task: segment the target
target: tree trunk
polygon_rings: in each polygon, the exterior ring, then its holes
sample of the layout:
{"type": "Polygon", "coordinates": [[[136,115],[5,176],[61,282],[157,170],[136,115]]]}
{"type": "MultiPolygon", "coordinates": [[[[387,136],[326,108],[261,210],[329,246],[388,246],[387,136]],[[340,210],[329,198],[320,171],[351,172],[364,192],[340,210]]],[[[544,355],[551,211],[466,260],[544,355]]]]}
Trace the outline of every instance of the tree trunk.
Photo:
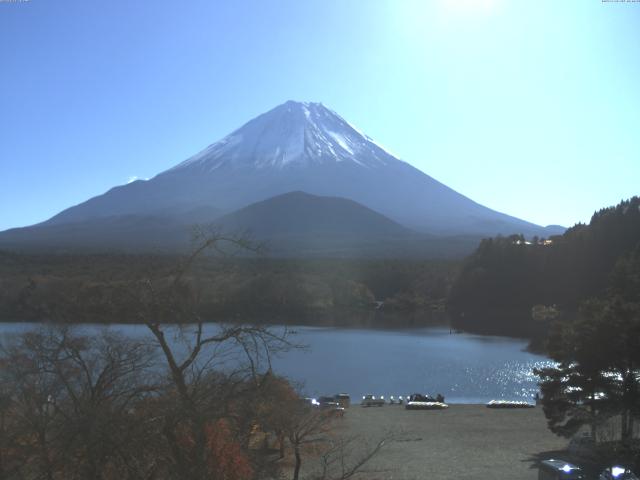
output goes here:
{"type": "Polygon", "coordinates": [[[630,441],[630,433],[632,433],[629,428],[631,421],[633,402],[631,392],[632,392],[633,378],[631,369],[627,368],[622,372],[623,378],[622,407],[621,420],[621,439],[624,445],[630,441]]]}
{"type": "Polygon", "coordinates": [[[47,446],[46,431],[42,430],[39,434],[40,446],[41,450],[41,454],[44,460],[46,471],[46,476],[47,480],[53,480],[53,470],[49,453],[47,446]]]}
{"type": "Polygon", "coordinates": [[[623,407],[621,414],[621,439],[623,443],[627,443],[628,439],[628,413],[626,407],[623,407]]]}
{"type": "MultiPolygon", "coordinates": [[[[590,406],[590,412],[591,416],[590,423],[590,429],[591,437],[594,443],[597,443],[597,412],[592,402],[590,406]]],[[[592,400],[594,396],[594,395],[593,391],[592,394],[592,400]]]]}
{"type": "Polygon", "coordinates": [[[174,419],[170,419],[169,417],[165,417],[162,432],[169,446],[174,463],[173,468],[179,477],[186,478],[190,475],[188,467],[189,462],[185,459],[174,430],[174,419]]]}
{"type": "Polygon", "coordinates": [[[296,444],[294,449],[295,455],[295,466],[294,471],[293,480],[298,480],[301,464],[301,456],[299,448],[299,445],[296,444]]]}
{"type": "Polygon", "coordinates": [[[279,458],[282,459],[285,457],[285,438],[284,434],[280,433],[278,433],[279,453],[279,458]]]}
{"type": "Polygon", "coordinates": [[[207,440],[205,430],[205,419],[196,417],[192,421],[192,428],[194,431],[194,460],[195,477],[198,479],[203,479],[207,478],[207,465],[206,446],[207,440]]]}

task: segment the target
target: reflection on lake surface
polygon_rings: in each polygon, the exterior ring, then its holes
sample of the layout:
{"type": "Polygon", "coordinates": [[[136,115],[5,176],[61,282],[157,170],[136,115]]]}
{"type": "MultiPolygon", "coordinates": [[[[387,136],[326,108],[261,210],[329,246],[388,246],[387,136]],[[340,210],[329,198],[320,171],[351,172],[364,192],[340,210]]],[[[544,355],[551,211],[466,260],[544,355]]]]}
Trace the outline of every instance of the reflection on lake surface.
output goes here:
{"type": "MultiPolygon", "coordinates": [[[[437,327],[396,330],[377,330],[309,327],[293,327],[296,333],[291,337],[295,343],[307,345],[307,349],[290,351],[273,360],[274,371],[302,384],[306,395],[312,396],[348,392],[356,402],[364,394],[395,396],[421,392],[433,394],[442,393],[449,403],[483,403],[493,399],[531,399],[537,390],[537,380],[532,372],[533,368],[552,364],[545,357],[524,351],[527,341],[509,338],[468,334],[450,334],[449,328],[437,327]]],[[[150,335],[143,325],[113,325],[108,327],[131,337],[144,338],[150,335]]],[[[38,324],[0,323],[0,333],[21,332],[38,324]]],[[[83,333],[94,333],[106,327],[93,325],[81,325],[83,333]]]]}
{"type": "Polygon", "coordinates": [[[469,334],[450,334],[448,328],[436,327],[411,330],[361,330],[305,328],[297,329],[299,341],[310,346],[310,352],[294,351],[274,362],[274,368],[293,379],[306,379],[306,391],[313,395],[346,391],[356,399],[367,393],[379,395],[404,395],[416,392],[442,393],[449,403],[472,403],[485,402],[495,398],[518,399],[531,399],[538,389],[536,377],[532,373],[532,368],[552,364],[545,357],[524,351],[526,341],[508,338],[481,336],[469,334]]]}

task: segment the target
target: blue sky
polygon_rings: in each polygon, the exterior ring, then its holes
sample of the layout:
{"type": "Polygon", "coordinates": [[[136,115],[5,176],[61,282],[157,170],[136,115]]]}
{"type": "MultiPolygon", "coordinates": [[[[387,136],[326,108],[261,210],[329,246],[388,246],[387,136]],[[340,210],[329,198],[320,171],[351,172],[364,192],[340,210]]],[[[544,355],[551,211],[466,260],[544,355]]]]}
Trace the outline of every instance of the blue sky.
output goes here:
{"type": "Polygon", "coordinates": [[[0,230],[35,223],[133,177],[148,178],[174,165],[263,112],[289,99],[323,102],[393,152],[431,176],[488,207],[541,224],[587,222],[594,211],[640,192],[640,3],[593,0],[558,1],[508,0],[307,1],[115,0],[106,1],[18,0],[0,2],[0,230]]]}

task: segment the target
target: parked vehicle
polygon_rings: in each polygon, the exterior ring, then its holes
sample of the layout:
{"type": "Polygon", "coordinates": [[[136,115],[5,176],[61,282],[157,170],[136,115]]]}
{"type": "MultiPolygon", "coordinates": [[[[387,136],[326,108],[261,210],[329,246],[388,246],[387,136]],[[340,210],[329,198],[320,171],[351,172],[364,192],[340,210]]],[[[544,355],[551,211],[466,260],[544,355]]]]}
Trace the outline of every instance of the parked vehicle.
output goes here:
{"type": "Polygon", "coordinates": [[[349,408],[351,400],[349,395],[345,393],[339,393],[335,395],[335,400],[341,407],[345,408],[349,408]]]}
{"type": "Polygon", "coordinates": [[[633,472],[629,468],[621,466],[613,466],[606,469],[599,475],[598,480],[639,480],[639,477],[633,472]]]}
{"type": "Polygon", "coordinates": [[[385,403],[384,396],[377,397],[373,395],[369,394],[364,396],[363,396],[361,404],[362,407],[380,406],[378,407],[384,406],[385,403]]]}
{"type": "Polygon", "coordinates": [[[321,405],[320,404],[318,400],[314,398],[309,397],[305,397],[303,400],[305,403],[312,407],[317,408],[321,405]]]}
{"type": "Polygon", "coordinates": [[[319,400],[311,399],[316,403],[312,403],[312,405],[324,411],[328,414],[342,417],[345,409],[337,402],[333,396],[322,396],[317,399],[319,400]]]}
{"type": "Polygon", "coordinates": [[[538,476],[538,480],[579,480],[587,478],[581,468],[575,465],[559,459],[549,459],[541,462],[539,466],[538,476]]]}
{"type": "Polygon", "coordinates": [[[322,408],[338,406],[338,404],[333,396],[322,396],[318,398],[319,406],[322,408]]]}

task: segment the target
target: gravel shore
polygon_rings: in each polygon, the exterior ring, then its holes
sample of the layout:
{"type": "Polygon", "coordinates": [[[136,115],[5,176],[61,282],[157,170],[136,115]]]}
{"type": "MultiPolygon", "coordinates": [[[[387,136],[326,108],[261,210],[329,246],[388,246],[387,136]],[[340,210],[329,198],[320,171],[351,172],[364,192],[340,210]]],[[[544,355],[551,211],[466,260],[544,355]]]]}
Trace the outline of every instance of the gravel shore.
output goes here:
{"type": "Polygon", "coordinates": [[[536,461],[540,458],[547,458],[566,448],[567,440],[558,437],[549,432],[541,407],[529,409],[489,409],[482,405],[450,405],[449,409],[441,411],[407,411],[402,406],[364,407],[354,405],[346,411],[344,418],[336,420],[336,430],[345,436],[357,435],[374,441],[389,432],[399,433],[400,441],[392,442],[382,450],[369,467],[372,471],[360,478],[397,480],[432,479],[530,479],[537,479],[536,461]]]}

